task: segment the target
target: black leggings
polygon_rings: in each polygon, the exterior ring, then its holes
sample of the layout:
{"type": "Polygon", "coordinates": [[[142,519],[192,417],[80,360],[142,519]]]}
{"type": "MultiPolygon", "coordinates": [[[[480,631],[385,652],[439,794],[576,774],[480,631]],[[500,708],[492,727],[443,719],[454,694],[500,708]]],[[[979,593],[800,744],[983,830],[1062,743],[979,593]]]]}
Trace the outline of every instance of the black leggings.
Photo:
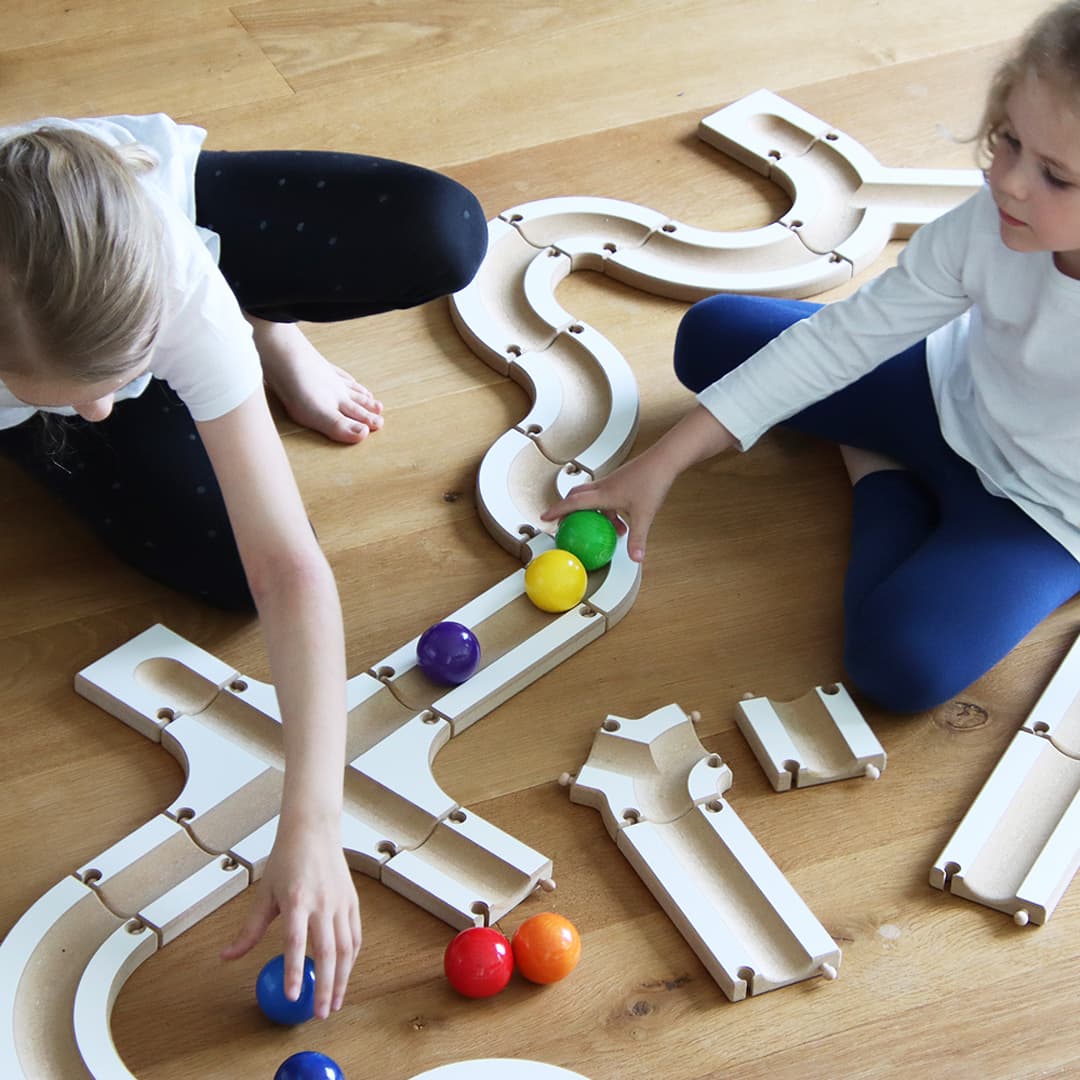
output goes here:
{"type": "MultiPolygon", "coordinates": [[[[443,175],[403,163],[351,154],[309,151],[202,152],[195,176],[197,221],[221,235],[220,267],[244,311],[270,321],[335,321],[414,306],[464,288],[473,277],[486,251],[487,227],[482,209],[470,191],[443,175]]],[[[107,420],[96,423],[41,415],[0,433],[0,451],[44,484],[95,531],[116,554],[148,576],[223,609],[251,610],[252,602],[215,476],[187,408],[164,382],[153,380],[143,395],[118,403],[107,420]]]]}

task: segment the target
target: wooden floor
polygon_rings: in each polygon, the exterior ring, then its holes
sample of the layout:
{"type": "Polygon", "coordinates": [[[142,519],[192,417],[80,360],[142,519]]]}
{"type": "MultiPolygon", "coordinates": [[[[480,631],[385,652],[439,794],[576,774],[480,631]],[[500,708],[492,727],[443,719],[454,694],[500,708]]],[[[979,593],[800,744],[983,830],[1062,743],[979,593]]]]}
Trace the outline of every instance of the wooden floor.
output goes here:
{"type": "MultiPolygon", "coordinates": [[[[734,704],[746,690],[789,701],[816,684],[842,678],[840,598],[849,510],[848,488],[835,450],[769,436],[750,454],[701,464],[680,480],[656,526],[640,598],[623,623],[492,713],[440,753],[435,772],[446,791],[553,859],[559,891],[513,911],[503,928],[548,905],[572,919],[584,935],[583,962],[567,981],[541,990],[517,980],[497,999],[468,1003],[447,988],[440,965],[450,929],[368,878],[357,876],[366,938],[344,1010],[326,1023],[269,1031],[253,1005],[254,975],[281,944],[275,935],[245,960],[223,967],[216,953],[242,920],[249,898],[237,898],[137,969],[116,1003],[113,1034],[139,1080],[270,1077],[288,1053],[316,1047],[339,1061],[350,1079],[400,1080],[454,1059],[519,1056],[561,1065],[595,1080],[791,1077],[1080,1076],[1080,1051],[1069,1007],[1080,993],[1080,888],[1068,893],[1045,928],[1020,930],[1006,917],[929,888],[928,869],[1075,635],[1080,607],[1062,609],[961,699],[914,718],[865,710],[890,757],[880,783],[850,782],[776,796],[734,724],[734,704]],[[731,1005],[605,833],[598,813],[570,804],[556,777],[584,762],[594,731],[609,712],[634,717],[673,701],[702,713],[702,739],[733,766],[732,804],[844,951],[841,973],[731,1005]]],[[[208,127],[211,148],[326,147],[400,157],[445,170],[474,188],[490,216],[526,200],[568,194],[618,196],[711,229],[764,225],[787,207],[783,196],[695,139],[698,118],[760,86],[781,94],[863,142],[887,165],[971,166],[971,133],[991,62],[1042,6],[1030,0],[898,0],[892,4],[826,0],[552,0],[546,3],[254,0],[227,8],[216,0],[148,4],[134,0],[0,2],[0,119],[162,110],[208,127]]],[[[256,626],[200,608],[118,565],[80,525],[6,464],[0,466],[0,853],[0,933],[53,884],[163,809],[181,789],[182,770],[167,753],[73,693],[75,671],[159,621],[254,677],[268,677],[256,626]]],[[[319,345],[387,403],[387,428],[361,448],[340,448],[282,426],[313,520],[339,578],[354,674],[508,574],[516,564],[482,529],[473,499],[477,466],[489,443],[524,414],[525,394],[470,353],[441,304],[312,332],[319,345]]],[[[560,288],[560,303],[609,337],[633,365],[643,398],[639,448],[653,441],[689,404],[670,372],[671,341],[683,307],[582,273],[560,288]]]]}

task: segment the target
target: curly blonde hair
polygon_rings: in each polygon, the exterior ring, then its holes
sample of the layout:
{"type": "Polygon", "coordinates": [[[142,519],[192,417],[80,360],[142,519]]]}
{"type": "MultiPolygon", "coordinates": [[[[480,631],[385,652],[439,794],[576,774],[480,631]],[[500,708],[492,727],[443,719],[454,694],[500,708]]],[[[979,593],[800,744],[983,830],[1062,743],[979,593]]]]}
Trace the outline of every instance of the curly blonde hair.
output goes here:
{"type": "Polygon", "coordinates": [[[102,381],[133,369],[148,357],[162,321],[165,301],[161,224],[136,175],[157,164],[149,151],[137,146],[114,148],[80,130],[46,126],[0,140],[0,366],[10,374],[55,377],[87,383],[102,381]]]}
{"type": "Polygon", "coordinates": [[[1005,121],[1005,103],[1015,84],[1030,73],[1049,83],[1075,102],[1074,107],[1080,116],[1080,0],[1066,0],[1047,11],[1032,24],[1014,51],[999,67],[991,83],[979,128],[975,138],[981,163],[987,164],[992,156],[997,136],[1005,121]]]}

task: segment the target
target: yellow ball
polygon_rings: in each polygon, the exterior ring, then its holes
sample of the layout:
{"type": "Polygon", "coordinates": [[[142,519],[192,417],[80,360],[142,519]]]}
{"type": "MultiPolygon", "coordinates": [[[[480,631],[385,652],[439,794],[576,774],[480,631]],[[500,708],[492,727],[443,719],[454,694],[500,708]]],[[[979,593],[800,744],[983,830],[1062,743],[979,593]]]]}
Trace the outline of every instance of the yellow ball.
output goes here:
{"type": "Polygon", "coordinates": [[[525,587],[527,595],[534,605],[542,610],[550,612],[565,612],[576,606],[584,597],[587,586],[587,573],[581,561],[569,551],[553,549],[539,555],[530,562],[525,571],[525,587]]]}

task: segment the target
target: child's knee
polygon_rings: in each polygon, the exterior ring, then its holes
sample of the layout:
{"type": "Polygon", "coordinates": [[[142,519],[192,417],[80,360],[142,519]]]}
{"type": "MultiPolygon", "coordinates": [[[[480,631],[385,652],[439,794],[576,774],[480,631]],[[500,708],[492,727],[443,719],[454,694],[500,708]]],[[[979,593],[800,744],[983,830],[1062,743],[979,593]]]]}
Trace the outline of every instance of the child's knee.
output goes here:
{"type": "Polygon", "coordinates": [[[488,241],[488,225],[482,206],[471,191],[452,179],[439,174],[432,174],[431,182],[436,189],[428,204],[431,211],[428,227],[429,249],[425,257],[439,292],[444,296],[464,289],[474,278],[486,254],[488,241]]]}
{"type": "Polygon", "coordinates": [[[730,294],[719,294],[694,303],[684,314],[677,331],[674,348],[674,368],[676,376],[683,385],[696,393],[704,389],[742,362],[745,357],[726,349],[724,329],[736,318],[736,310],[746,298],[730,294]]]}
{"type": "Polygon", "coordinates": [[[903,636],[886,633],[863,633],[849,636],[845,650],[845,667],[852,684],[876,703],[891,712],[916,713],[932,709],[953,697],[973,680],[957,672],[940,644],[916,634],[903,636]]]}

